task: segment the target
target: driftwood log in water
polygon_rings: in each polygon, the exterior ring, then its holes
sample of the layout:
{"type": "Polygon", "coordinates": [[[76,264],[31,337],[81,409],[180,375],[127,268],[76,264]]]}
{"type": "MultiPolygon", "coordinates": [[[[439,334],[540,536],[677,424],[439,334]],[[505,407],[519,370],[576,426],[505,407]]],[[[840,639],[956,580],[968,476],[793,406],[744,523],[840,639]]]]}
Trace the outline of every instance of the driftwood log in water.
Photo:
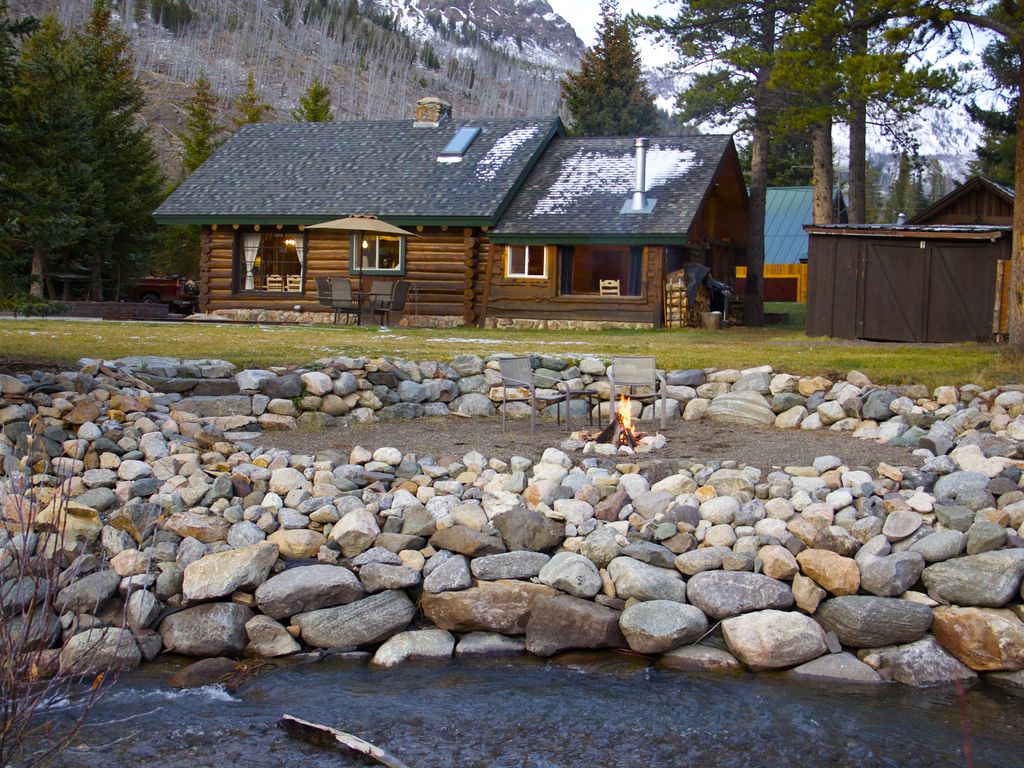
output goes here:
{"type": "Polygon", "coordinates": [[[371,758],[389,768],[409,768],[406,764],[373,744],[351,734],[323,725],[302,720],[286,714],[279,721],[282,728],[290,735],[310,742],[319,746],[335,746],[340,745],[371,758]]]}

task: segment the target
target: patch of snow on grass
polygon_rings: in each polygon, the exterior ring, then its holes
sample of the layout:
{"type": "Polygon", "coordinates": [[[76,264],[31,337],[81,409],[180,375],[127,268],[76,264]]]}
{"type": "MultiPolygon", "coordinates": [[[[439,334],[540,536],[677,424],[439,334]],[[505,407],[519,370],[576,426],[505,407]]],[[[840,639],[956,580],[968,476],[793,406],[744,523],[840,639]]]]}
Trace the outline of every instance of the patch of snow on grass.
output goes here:
{"type": "MultiPolygon", "coordinates": [[[[574,202],[595,193],[609,193],[626,195],[633,191],[635,176],[635,155],[631,153],[614,154],[581,149],[563,162],[559,176],[548,192],[535,206],[532,215],[559,214],[566,213],[574,202]]],[[[646,191],[683,176],[700,164],[692,150],[682,150],[655,145],[647,152],[646,181],[646,191]]]]}
{"type": "Polygon", "coordinates": [[[515,129],[498,139],[483,157],[478,161],[476,174],[479,179],[486,181],[493,180],[502,167],[525,142],[537,135],[540,126],[533,125],[515,129]]]}

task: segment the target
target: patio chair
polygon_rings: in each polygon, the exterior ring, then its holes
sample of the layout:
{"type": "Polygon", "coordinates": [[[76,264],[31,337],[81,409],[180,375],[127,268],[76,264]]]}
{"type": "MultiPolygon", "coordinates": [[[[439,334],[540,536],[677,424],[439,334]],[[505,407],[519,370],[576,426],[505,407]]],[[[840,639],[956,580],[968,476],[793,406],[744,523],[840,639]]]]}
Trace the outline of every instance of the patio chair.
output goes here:
{"type": "Polygon", "coordinates": [[[599,295],[604,296],[620,296],[620,281],[616,279],[604,279],[599,281],[599,295]]]}
{"type": "Polygon", "coordinates": [[[373,314],[380,316],[380,324],[384,325],[389,316],[392,311],[401,312],[404,310],[409,290],[411,285],[408,281],[400,280],[395,283],[393,292],[389,298],[385,300],[374,300],[372,307],[373,314]]]}
{"type": "Polygon", "coordinates": [[[288,275],[286,279],[286,290],[289,292],[302,292],[303,288],[303,281],[301,275],[288,275]]]}
{"type": "MultiPolygon", "coordinates": [[[[537,406],[538,401],[545,406],[568,401],[568,391],[561,391],[553,395],[537,395],[532,365],[529,356],[512,357],[499,358],[499,367],[502,380],[502,428],[505,429],[506,417],[506,404],[512,402],[529,402],[531,406],[530,416],[531,422],[531,433],[535,433],[537,406]],[[506,391],[510,388],[528,390],[528,396],[515,397],[509,398],[506,391]]],[[[556,420],[561,427],[561,411],[556,407],[556,420]]],[[[561,389],[560,382],[556,382],[556,388],[561,389]]],[[[566,411],[568,415],[568,402],[566,411]]]]}
{"type": "Polygon", "coordinates": [[[283,291],[283,278],[279,275],[269,275],[266,279],[266,291],[283,291]]]}
{"type": "Polygon", "coordinates": [[[331,308],[335,311],[334,322],[337,325],[339,314],[344,313],[347,317],[354,314],[359,322],[361,306],[354,301],[350,282],[346,278],[338,279],[336,278],[330,281],[331,293],[331,308]]]}
{"type": "Polygon", "coordinates": [[[667,382],[662,374],[657,373],[654,356],[613,356],[608,372],[611,408],[613,412],[617,401],[617,389],[621,389],[632,399],[644,404],[654,404],[661,400],[661,429],[667,429],[667,397],[666,392],[667,382]],[[635,393],[635,387],[650,388],[650,392],[635,393]]]}

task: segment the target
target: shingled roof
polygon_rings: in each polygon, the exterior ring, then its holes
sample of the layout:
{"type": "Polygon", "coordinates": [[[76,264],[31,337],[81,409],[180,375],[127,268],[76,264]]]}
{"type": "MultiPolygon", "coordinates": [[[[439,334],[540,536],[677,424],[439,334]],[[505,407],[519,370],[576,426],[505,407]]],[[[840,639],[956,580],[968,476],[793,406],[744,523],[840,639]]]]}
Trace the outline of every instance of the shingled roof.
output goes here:
{"type": "Polygon", "coordinates": [[[635,143],[633,138],[555,138],[531,172],[503,216],[493,234],[495,241],[523,236],[542,236],[546,235],[590,237],[601,236],[649,238],[656,235],[678,237],[687,233],[713,180],[725,153],[733,147],[729,134],[651,139],[647,154],[646,183],[648,196],[658,201],[650,214],[621,213],[623,204],[629,197],[635,181],[635,143]]]}
{"type": "Polygon", "coordinates": [[[563,130],[558,118],[523,119],[449,120],[436,127],[414,127],[411,120],[247,125],[233,136],[163,202],[154,215],[159,222],[222,223],[306,223],[355,214],[372,214],[398,224],[439,222],[493,224],[549,140],[563,130]],[[482,129],[459,162],[437,162],[441,152],[462,126],[482,129]]]}

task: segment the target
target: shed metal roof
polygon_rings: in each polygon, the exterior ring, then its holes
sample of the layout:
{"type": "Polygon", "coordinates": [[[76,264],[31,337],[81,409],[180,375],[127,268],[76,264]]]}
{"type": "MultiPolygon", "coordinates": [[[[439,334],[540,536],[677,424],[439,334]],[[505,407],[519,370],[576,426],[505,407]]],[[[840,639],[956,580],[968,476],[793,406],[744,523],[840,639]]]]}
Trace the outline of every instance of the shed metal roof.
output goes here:
{"type": "Polygon", "coordinates": [[[659,236],[676,239],[685,238],[725,154],[732,145],[731,135],[705,135],[684,137],[652,138],[647,153],[646,182],[648,197],[658,200],[650,214],[622,213],[623,204],[630,197],[635,181],[635,140],[631,138],[557,138],[552,141],[523,184],[492,234],[494,241],[524,236],[600,237],[604,238],[643,239],[659,236]]]}
{"type": "Polygon", "coordinates": [[[563,130],[558,118],[523,119],[449,120],[436,127],[414,127],[410,120],[245,125],[164,201],[154,214],[158,221],[201,223],[274,221],[280,223],[307,223],[356,214],[372,214],[395,223],[459,222],[493,224],[549,140],[563,130]],[[463,126],[482,129],[459,162],[437,162],[442,151],[463,126]]]}
{"type": "Polygon", "coordinates": [[[767,188],[766,200],[764,249],[766,264],[795,264],[808,257],[808,237],[803,225],[813,224],[813,210],[812,203],[813,187],[809,186],[767,188]]]}

